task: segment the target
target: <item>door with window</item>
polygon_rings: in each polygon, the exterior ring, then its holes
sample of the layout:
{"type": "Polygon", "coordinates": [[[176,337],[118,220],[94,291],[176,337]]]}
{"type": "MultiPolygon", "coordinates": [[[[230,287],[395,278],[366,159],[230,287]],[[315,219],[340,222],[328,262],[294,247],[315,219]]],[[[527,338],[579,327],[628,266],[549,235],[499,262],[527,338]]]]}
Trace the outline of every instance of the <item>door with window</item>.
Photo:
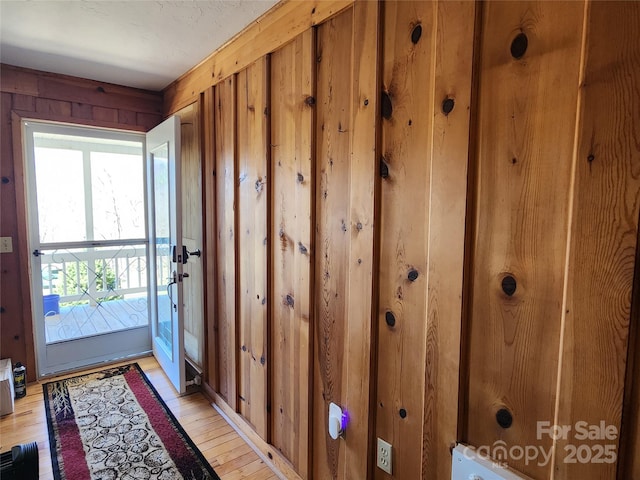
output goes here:
{"type": "Polygon", "coordinates": [[[190,276],[183,270],[188,258],[188,253],[182,241],[181,203],[180,118],[174,115],[147,133],[147,161],[149,168],[149,204],[153,206],[149,211],[150,239],[151,285],[151,331],[153,354],[178,392],[182,394],[186,391],[185,378],[184,321],[183,281],[190,276]]]}
{"type": "Polygon", "coordinates": [[[28,191],[33,303],[39,375],[44,375],[149,351],[151,347],[149,321],[149,268],[146,200],[145,135],[117,131],[24,121],[28,191]]]}

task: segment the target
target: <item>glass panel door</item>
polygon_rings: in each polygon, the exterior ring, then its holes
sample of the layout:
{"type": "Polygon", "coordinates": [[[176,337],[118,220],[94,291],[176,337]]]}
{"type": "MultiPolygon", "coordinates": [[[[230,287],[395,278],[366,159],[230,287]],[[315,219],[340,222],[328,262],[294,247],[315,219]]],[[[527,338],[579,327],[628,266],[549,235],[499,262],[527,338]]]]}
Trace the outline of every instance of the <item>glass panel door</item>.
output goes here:
{"type": "Polygon", "coordinates": [[[178,392],[183,394],[186,390],[185,381],[184,326],[183,303],[183,265],[180,187],[180,119],[175,115],[147,133],[147,145],[149,172],[149,184],[153,186],[149,194],[150,201],[154,206],[150,209],[151,253],[152,270],[156,273],[152,277],[154,296],[151,302],[151,324],[153,353],[178,392]]]}
{"type": "Polygon", "coordinates": [[[24,125],[29,189],[30,244],[32,251],[32,281],[39,373],[43,375],[148,351],[150,347],[147,291],[148,287],[144,147],[144,136],[104,130],[25,121],[24,125]]]}

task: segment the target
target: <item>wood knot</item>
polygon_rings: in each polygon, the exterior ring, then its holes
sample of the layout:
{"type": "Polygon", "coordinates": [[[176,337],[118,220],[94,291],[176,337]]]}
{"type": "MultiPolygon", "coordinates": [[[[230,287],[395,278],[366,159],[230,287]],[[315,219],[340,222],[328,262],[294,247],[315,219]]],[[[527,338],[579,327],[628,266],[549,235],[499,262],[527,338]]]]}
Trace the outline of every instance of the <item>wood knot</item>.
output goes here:
{"type": "Polygon", "coordinates": [[[496,413],[496,420],[499,426],[505,429],[509,428],[513,422],[513,418],[511,412],[505,408],[500,408],[496,413]]]}
{"type": "Polygon", "coordinates": [[[289,294],[287,294],[285,298],[285,304],[289,306],[290,307],[294,307],[294,303],[295,304],[293,296],[289,294]]]}
{"type": "Polygon", "coordinates": [[[504,293],[508,296],[513,296],[517,288],[517,283],[514,277],[510,275],[506,275],[501,282],[501,286],[504,293]]]}
{"type": "Polygon", "coordinates": [[[510,51],[513,58],[518,59],[522,58],[526,52],[528,47],[528,39],[527,35],[521,32],[514,38],[511,44],[510,51]]]}
{"type": "Polygon", "coordinates": [[[386,324],[390,327],[394,327],[396,322],[396,320],[395,316],[392,311],[387,311],[385,314],[385,318],[386,324]]]}
{"type": "Polygon", "coordinates": [[[408,273],[407,278],[412,282],[413,282],[418,279],[419,273],[416,269],[415,269],[411,269],[408,273]]]}
{"type": "Polygon", "coordinates": [[[442,103],[442,110],[445,115],[445,116],[452,112],[454,108],[455,104],[455,102],[453,98],[446,98],[442,103]]]}
{"type": "Polygon", "coordinates": [[[299,183],[303,183],[304,181],[304,177],[301,173],[297,173],[297,180],[299,183]]]}
{"type": "Polygon", "coordinates": [[[389,167],[387,163],[386,162],[384,157],[381,157],[379,166],[380,172],[380,176],[384,179],[388,178],[389,176],[389,167]]]}
{"type": "Polygon", "coordinates": [[[393,108],[390,95],[387,91],[383,91],[381,95],[381,113],[384,118],[388,120],[391,119],[393,108]]]}
{"type": "Polygon", "coordinates": [[[411,33],[411,40],[413,44],[417,44],[421,37],[422,33],[422,25],[420,24],[416,24],[411,33]]]}
{"type": "Polygon", "coordinates": [[[315,105],[316,103],[316,99],[312,96],[307,96],[305,99],[305,104],[310,107],[315,105]]]}
{"type": "Polygon", "coordinates": [[[299,241],[298,245],[300,253],[306,255],[308,252],[307,248],[300,242],[299,241]]]}

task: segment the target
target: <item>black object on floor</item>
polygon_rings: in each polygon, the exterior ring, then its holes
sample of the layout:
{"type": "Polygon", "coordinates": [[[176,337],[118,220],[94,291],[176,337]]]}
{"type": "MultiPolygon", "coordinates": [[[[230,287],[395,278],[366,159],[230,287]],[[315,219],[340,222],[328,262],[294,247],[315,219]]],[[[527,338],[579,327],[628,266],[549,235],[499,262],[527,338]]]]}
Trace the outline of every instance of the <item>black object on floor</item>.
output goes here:
{"type": "Polygon", "coordinates": [[[32,442],[27,444],[23,444],[12,447],[11,451],[0,454],[0,477],[3,480],[38,480],[39,476],[39,460],[37,442],[32,442]]]}

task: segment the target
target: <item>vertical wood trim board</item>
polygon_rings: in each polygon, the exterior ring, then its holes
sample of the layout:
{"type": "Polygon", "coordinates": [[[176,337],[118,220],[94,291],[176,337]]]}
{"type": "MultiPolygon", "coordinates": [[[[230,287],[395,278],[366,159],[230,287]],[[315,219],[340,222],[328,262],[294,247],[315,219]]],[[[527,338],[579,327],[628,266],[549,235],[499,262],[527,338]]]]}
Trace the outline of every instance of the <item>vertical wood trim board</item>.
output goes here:
{"type": "Polygon", "coordinates": [[[268,57],[264,57],[238,74],[237,99],[238,202],[237,217],[238,224],[239,300],[238,306],[239,322],[239,366],[238,387],[239,411],[254,427],[261,437],[267,439],[268,422],[267,403],[267,263],[268,242],[267,219],[269,205],[267,172],[268,166],[268,111],[269,105],[268,78],[269,72],[268,57]]]}
{"type": "MultiPolygon", "coordinates": [[[[394,475],[398,478],[450,478],[450,446],[457,441],[457,405],[460,344],[462,280],[465,225],[470,97],[475,8],[471,2],[398,2],[385,4],[383,66],[384,94],[389,100],[382,122],[384,175],[381,192],[381,243],[379,332],[378,357],[377,435],[394,445],[394,475]],[[452,110],[443,111],[446,100],[453,103],[452,110]]],[[[380,470],[376,470],[376,479],[388,477],[380,470]]]]}
{"type": "Polygon", "coordinates": [[[349,222],[347,226],[350,238],[348,264],[346,350],[344,354],[345,389],[344,406],[347,410],[349,419],[342,479],[356,480],[370,477],[372,465],[368,457],[372,447],[370,399],[373,379],[372,360],[374,356],[372,349],[372,331],[375,314],[372,310],[374,299],[374,271],[375,203],[375,198],[378,158],[378,117],[380,41],[380,2],[355,2],[354,7],[352,47],[351,102],[352,116],[349,124],[350,134],[349,222]]]}
{"type": "Polygon", "coordinates": [[[217,286],[216,282],[218,266],[216,240],[217,223],[216,206],[215,121],[215,96],[214,87],[209,87],[201,96],[201,134],[203,150],[202,176],[203,180],[203,217],[204,225],[203,252],[205,265],[204,288],[204,318],[206,326],[205,355],[205,368],[206,381],[213,390],[219,391],[218,347],[219,349],[217,303],[216,298],[217,286]]]}
{"type": "Polygon", "coordinates": [[[218,329],[217,355],[219,392],[235,412],[238,408],[237,393],[236,359],[238,347],[236,337],[236,230],[235,222],[236,182],[236,114],[236,79],[234,75],[214,87],[215,111],[215,166],[216,174],[215,181],[216,211],[216,257],[218,264],[216,275],[216,317],[218,329]]]}
{"type": "MultiPolygon", "coordinates": [[[[587,39],[584,81],[580,88],[582,108],[578,126],[574,203],[571,241],[569,247],[568,287],[559,400],[558,425],[574,425],[578,420],[594,426],[603,422],[620,432],[631,312],[631,302],[640,209],[640,145],[638,141],[640,118],[640,43],[637,38],[640,27],[640,9],[637,4],[622,2],[592,2],[587,20],[587,39]]],[[[577,441],[571,436],[557,445],[554,468],[556,480],[567,480],[577,478],[616,479],[616,463],[566,463],[570,445],[586,445],[595,450],[595,445],[611,444],[619,452],[619,440],[591,440],[577,441]]],[[[630,474],[623,478],[637,478],[630,474]]]]}
{"type": "Polygon", "coordinates": [[[315,180],[313,172],[313,122],[315,105],[314,62],[314,30],[309,29],[286,46],[271,54],[271,100],[272,222],[270,226],[272,265],[272,294],[270,298],[272,325],[271,357],[272,373],[272,409],[272,443],[293,465],[303,478],[309,478],[309,441],[311,416],[310,405],[311,394],[309,381],[312,355],[311,333],[312,319],[312,264],[313,254],[312,233],[313,187],[315,180]]]}
{"type": "MultiPolygon", "coordinates": [[[[388,170],[388,176],[381,181],[381,228],[379,284],[377,398],[376,435],[392,444],[395,450],[394,475],[398,478],[420,478],[423,429],[423,410],[427,325],[429,210],[433,117],[433,68],[437,2],[389,2],[385,4],[383,52],[383,96],[388,99],[382,110],[382,154],[380,168],[388,170]],[[414,33],[422,30],[420,38],[414,33]]],[[[385,479],[388,475],[376,468],[375,479],[385,479]]]]}
{"type": "Polygon", "coordinates": [[[314,353],[313,478],[331,479],[342,478],[339,472],[340,454],[344,462],[344,448],[340,448],[342,440],[332,440],[327,432],[329,402],[344,405],[343,379],[344,371],[345,334],[347,319],[347,281],[349,230],[349,176],[350,152],[349,131],[351,114],[350,90],[352,65],[351,51],[353,12],[351,8],[318,27],[316,57],[317,93],[316,161],[316,221],[315,316],[314,353]]]}
{"type": "MultiPolygon", "coordinates": [[[[477,127],[477,173],[472,306],[470,322],[468,415],[465,440],[476,446],[492,446],[500,440],[512,445],[534,445],[549,451],[552,446],[551,438],[537,439],[537,421],[554,421],[563,284],[563,270],[568,224],[568,193],[570,184],[584,5],[577,2],[526,2],[484,3],[477,127]],[[527,35],[528,45],[524,50],[524,41],[514,41],[517,35],[527,35]],[[557,26],[558,17],[564,20],[563,29],[557,26]]],[[[510,466],[535,478],[549,476],[551,466],[511,459],[510,466]]]]}
{"type": "Polygon", "coordinates": [[[431,167],[429,191],[428,290],[424,399],[424,423],[422,449],[422,476],[424,480],[435,478],[451,478],[450,448],[458,439],[458,410],[465,232],[467,177],[472,78],[475,13],[477,3],[462,1],[438,1],[437,6],[437,26],[435,32],[435,63],[432,111],[433,121],[431,133],[431,167]],[[454,109],[447,113],[452,100],[454,109]]]}
{"type": "Polygon", "coordinates": [[[316,273],[314,377],[314,405],[313,464],[314,478],[333,478],[358,479],[367,478],[369,465],[369,402],[371,374],[371,344],[374,225],[374,195],[376,168],[376,145],[377,73],[379,4],[372,2],[357,2],[353,9],[347,10],[319,27],[316,56],[317,68],[317,110],[316,273]],[[326,429],[330,401],[341,405],[348,413],[347,433],[343,439],[331,440],[326,429]]]}

